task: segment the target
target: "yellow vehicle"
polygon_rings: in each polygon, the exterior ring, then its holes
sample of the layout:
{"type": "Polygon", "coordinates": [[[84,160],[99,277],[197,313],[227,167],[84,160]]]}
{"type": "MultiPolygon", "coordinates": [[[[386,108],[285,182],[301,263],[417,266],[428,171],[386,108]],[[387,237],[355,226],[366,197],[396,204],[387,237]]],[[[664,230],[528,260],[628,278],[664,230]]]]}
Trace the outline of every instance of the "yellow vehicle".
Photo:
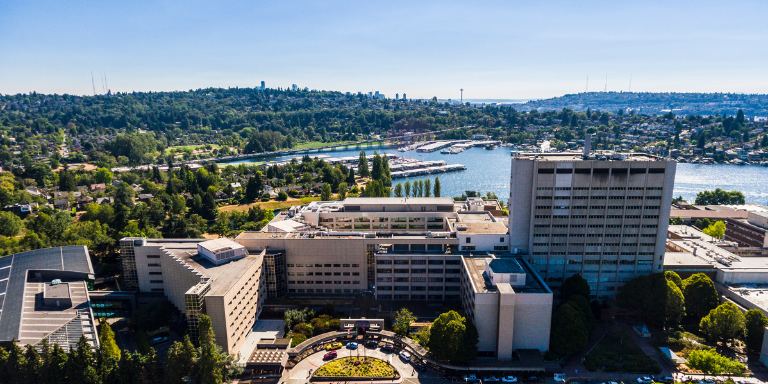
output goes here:
{"type": "Polygon", "coordinates": [[[326,350],[333,350],[342,348],[342,344],[339,342],[335,342],[326,346],[326,350]]]}

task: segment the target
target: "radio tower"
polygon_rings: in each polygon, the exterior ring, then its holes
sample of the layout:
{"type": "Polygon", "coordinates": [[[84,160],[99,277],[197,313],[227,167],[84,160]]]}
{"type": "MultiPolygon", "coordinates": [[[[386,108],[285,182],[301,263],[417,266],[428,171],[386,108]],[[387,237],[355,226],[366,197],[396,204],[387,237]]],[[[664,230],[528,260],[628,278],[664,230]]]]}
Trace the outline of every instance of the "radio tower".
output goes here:
{"type": "Polygon", "coordinates": [[[463,88],[460,89],[461,94],[460,103],[463,104],[463,88]]]}
{"type": "Polygon", "coordinates": [[[96,95],[95,84],[95,82],[93,76],[92,70],[91,69],[92,84],[94,97],[96,95]]]}
{"type": "Polygon", "coordinates": [[[588,93],[588,76],[587,74],[586,84],[585,93],[588,93]]]}
{"type": "Polygon", "coordinates": [[[631,92],[631,85],[632,79],[632,75],[630,76],[629,87],[629,92],[631,92]]]}
{"type": "Polygon", "coordinates": [[[607,75],[606,73],[606,78],[604,92],[607,92],[607,75]]]}

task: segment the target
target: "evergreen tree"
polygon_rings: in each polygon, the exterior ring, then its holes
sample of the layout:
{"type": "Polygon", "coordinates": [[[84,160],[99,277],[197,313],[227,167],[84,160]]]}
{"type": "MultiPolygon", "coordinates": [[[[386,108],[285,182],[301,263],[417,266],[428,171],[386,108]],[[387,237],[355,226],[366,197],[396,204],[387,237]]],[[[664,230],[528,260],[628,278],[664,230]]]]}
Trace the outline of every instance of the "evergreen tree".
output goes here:
{"type": "Polygon", "coordinates": [[[410,197],[411,193],[411,185],[410,181],[406,181],[404,185],[405,195],[406,197],[410,197]]]}
{"type": "Polygon", "coordinates": [[[215,340],[215,336],[212,327],[211,319],[206,315],[201,315],[199,321],[199,358],[197,362],[197,371],[199,380],[203,384],[220,384],[223,380],[222,364],[221,355],[218,350],[215,340]]]}
{"type": "Polygon", "coordinates": [[[746,333],[745,341],[749,350],[754,351],[760,351],[762,346],[765,327],[768,326],[768,318],[764,315],[760,309],[750,309],[745,314],[745,323],[746,333]]]}
{"type": "Polygon", "coordinates": [[[441,197],[441,187],[439,177],[437,177],[435,178],[434,191],[434,196],[437,197],[441,197]]]}
{"type": "Polygon", "coordinates": [[[366,178],[371,176],[370,173],[368,165],[367,157],[364,150],[361,150],[358,161],[358,173],[359,173],[361,177],[366,178]]]}
{"type": "Polygon", "coordinates": [[[401,183],[399,183],[395,185],[394,190],[395,197],[403,197],[403,188],[401,183]]]}
{"type": "Polygon", "coordinates": [[[84,335],[79,340],[75,349],[71,350],[67,363],[67,376],[70,383],[86,384],[99,383],[99,376],[96,370],[95,363],[95,359],[90,345],[84,335]]]}
{"type": "Polygon", "coordinates": [[[40,347],[41,350],[39,355],[40,357],[41,364],[39,372],[39,382],[44,383],[48,383],[53,382],[53,378],[50,374],[52,353],[52,349],[47,339],[42,339],[40,347]]]}
{"type": "Polygon", "coordinates": [[[126,353],[122,353],[120,361],[118,365],[116,381],[119,384],[137,384],[141,383],[141,378],[139,364],[139,354],[135,355],[126,351],[126,353]]]}
{"type": "Polygon", "coordinates": [[[332,192],[331,185],[327,183],[324,183],[321,192],[321,201],[331,201],[332,197],[332,192]]]}
{"type": "Polygon", "coordinates": [[[58,344],[54,344],[47,372],[50,381],[47,382],[57,384],[59,383],[67,383],[67,378],[68,356],[62,348],[58,344]]]}
{"type": "Polygon", "coordinates": [[[259,198],[262,187],[262,175],[260,171],[256,171],[256,173],[248,179],[246,186],[246,197],[249,201],[253,201],[255,199],[259,198]]]}
{"type": "Polygon", "coordinates": [[[40,382],[40,378],[42,371],[42,362],[38,353],[36,349],[32,346],[28,344],[25,348],[24,358],[26,362],[24,371],[23,375],[25,379],[27,384],[37,384],[40,382]]]}
{"type": "Polygon", "coordinates": [[[348,173],[346,177],[346,181],[348,185],[354,185],[356,184],[355,179],[355,175],[354,170],[350,168],[348,173]]]}
{"type": "Polygon", "coordinates": [[[338,189],[338,200],[342,201],[346,199],[346,197],[348,190],[348,184],[345,182],[343,182],[339,184],[338,189]]]}
{"type": "Polygon", "coordinates": [[[103,319],[99,326],[99,340],[100,344],[96,358],[99,374],[102,382],[107,382],[111,377],[113,372],[117,367],[121,357],[121,352],[115,341],[115,335],[109,324],[107,323],[106,319],[103,319]]]}
{"type": "Polygon", "coordinates": [[[143,380],[143,384],[162,384],[164,379],[164,367],[154,348],[150,347],[150,351],[146,358],[143,369],[142,376],[146,380],[143,380]]]}
{"type": "Polygon", "coordinates": [[[372,166],[373,168],[371,173],[371,177],[373,180],[377,180],[381,181],[384,174],[384,171],[381,158],[376,151],[374,155],[372,162],[372,166]]]}
{"type": "Polygon", "coordinates": [[[26,383],[26,379],[25,375],[26,371],[26,359],[24,351],[20,347],[14,340],[11,344],[11,346],[6,366],[6,378],[9,383],[26,383]]]}
{"type": "Polygon", "coordinates": [[[430,179],[426,179],[423,181],[424,197],[430,197],[431,191],[431,183],[430,179]]]}

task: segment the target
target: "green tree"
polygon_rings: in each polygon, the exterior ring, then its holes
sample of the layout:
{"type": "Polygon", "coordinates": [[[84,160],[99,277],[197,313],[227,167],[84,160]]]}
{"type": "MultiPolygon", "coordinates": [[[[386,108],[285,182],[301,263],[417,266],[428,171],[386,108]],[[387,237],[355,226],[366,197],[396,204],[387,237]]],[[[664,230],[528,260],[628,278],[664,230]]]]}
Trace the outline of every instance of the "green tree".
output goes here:
{"type": "Polygon", "coordinates": [[[676,272],[672,271],[665,271],[664,274],[665,278],[669,281],[671,281],[680,289],[682,294],[683,284],[682,280],[676,272]]]}
{"type": "Polygon", "coordinates": [[[454,311],[449,311],[438,316],[431,326],[428,348],[435,356],[439,360],[458,362],[471,360],[477,352],[477,340],[472,329],[470,329],[475,327],[463,317],[454,311]]]}
{"type": "Polygon", "coordinates": [[[588,282],[578,273],[564,280],[560,288],[560,297],[562,301],[566,301],[576,294],[583,297],[587,300],[589,300],[590,292],[590,288],[588,282]]]}
{"type": "Polygon", "coordinates": [[[404,185],[405,195],[406,197],[410,197],[411,191],[411,184],[407,179],[404,185]]]}
{"type": "Polygon", "coordinates": [[[22,230],[24,226],[23,221],[19,217],[12,213],[7,211],[0,211],[0,235],[4,236],[9,237],[17,236],[22,230]]]}
{"type": "Polygon", "coordinates": [[[439,177],[436,177],[435,179],[434,190],[434,194],[433,192],[434,197],[441,197],[441,187],[439,177]]]}
{"type": "Polygon", "coordinates": [[[147,384],[159,384],[163,383],[164,379],[164,366],[162,362],[156,352],[154,348],[150,347],[149,355],[145,356],[145,360],[142,374],[143,382],[147,384]]]}
{"type": "Polygon", "coordinates": [[[707,227],[703,229],[703,233],[718,239],[722,239],[725,232],[725,223],[722,221],[716,221],[707,227]]]}
{"type": "Polygon", "coordinates": [[[24,372],[23,374],[25,378],[27,383],[32,384],[36,384],[40,382],[40,378],[42,374],[43,367],[42,366],[42,361],[36,349],[32,346],[28,344],[25,348],[25,352],[24,355],[26,363],[24,367],[24,372]]]}
{"type": "Polygon", "coordinates": [[[679,217],[671,217],[670,220],[670,225],[681,225],[683,224],[683,220],[682,218],[678,216],[679,217]]]}
{"type": "Polygon", "coordinates": [[[735,304],[730,302],[726,302],[714,309],[700,321],[700,329],[710,340],[717,341],[717,340],[728,341],[743,335],[745,324],[745,317],[735,304]]]}
{"type": "Polygon", "coordinates": [[[12,342],[5,367],[6,379],[8,383],[25,383],[26,381],[25,375],[26,369],[26,359],[24,351],[21,348],[16,342],[12,342]]]}
{"type": "Polygon", "coordinates": [[[288,198],[288,196],[286,192],[284,191],[279,191],[278,194],[278,198],[277,196],[276,200],[281,201],[286,201],[288,198]]]}
{"type": "Polygon", "coordinates": [[[68,379],[73,383],[85,383],[83,384],[99,383],[99,376],[96,369],[96,362],[90,345],[84,335],[79,340],[75,349],[71,351],[68,359],[67,372],[68,379]]]}
{"type": "Polygon", "coordinates": [[[410,332],[410,328],[413,323],[417,321],[417,319],[411,311],[406,308],[402,308],[395,313],[395,319],[392,325],[394,332],[400,335],[405,337],[409,336],[410,332]]]}
{"type": "Polygon", "coordinates": [[[431,328],[430,326],[426,326],[421,328],[420,328],[418,332],[413,336],[413,338],[417,343],[423,347],[427,348],[429,343],[431,328]]]}
{"type": "Polygon", "coordinates": [[[697,205],[713,205],[736,204],[745,204],[745,197],[741,191],[726,191],[718,188],[713,191],[706,190],[698,193],[694,203],[697,205]]]}
{"type": "Polygon", "coordinates": [[[121,384],[141,384],[140,366],[139,368],[141,355],[127,352],[122,354],[121,353],[121,358],[118,364],[117,373],[117,382],[121,384]]]}
{"type": "Polygon", "coordinates": [[[694,369],[699,370],[707,374],[722,375],[720,374],[739,375],[745,371],[745,366],[741,363],[735,360],[729,359],[719,354],[713,349],[695,350],[690,352],[688,358],[686,365],[694,369]]]}
{"type": "Polygon", "coordinates": [[[260,171],[256,171],[256,173],[248,179],[246,186],[246,198],[251,201],[258,198],[260,194],[263,187],[262,177],[262,173],[260,171]]]}
{"type": "Polygon", "coordinates": [[[109,380],[111,374],[117,367],[121,357],[121,352],[115,341],[115,335],[109,324],[105,321],[107,320],[103,318],[98,328],[100,345],[97,351],[96,361],[102,382],[109,380]]]}
{"type": "Polygon", "coordinates": [[[301,334],[302,334],[310,338],[315,335],[314,334],[314,329],[311,324],[303,323],[299,323],[294,326],[292,330],[294,335],[301,334]]]}
{"type": "Polygon", "coordinates": [[[327,183],[324,183],[322,188],[321,195],[321,201],[330,201],[332,198],[332,192],[331,185],[327,183]]]}
{"type": "Polygon", "coordinates": [[[550,341],[550,350],[560,354],[573,353],[583,348],[587,345],[589,334],[583,319],[582,312],[571,303],[565,303],[559,307],[554,313],[552,317],[550,341]]]}
{"type": "Polygon", "coordinates": [[[54,344],[47,370],[47,375],[51,383],[64,383],[66,379],[66,375],[68,363],[68,356],[62,348],[58,344],[54,344]]]}
{"type": "Polygon", "coordinates": [[[197,351],[191,341],[189,335],[185,335],[183,341],[174,343],[169,350],[166,363],[166,379],[169,384],[177,384],[181,383],[184,377],[191,377],[194,371],[194,367],[197,357],[197,351]]]}
{"type": "Polygon", "coordinates": [[[758,309],[750,309],[745,314],[745,327],[746,331],[745,340],[748,349],[753,352],[760,351],[762,346],[765,329],[768,324],[768,318],[758,309]]]}
{"type": "Polygon", "coordinates": [[[394,191],[395,197],[403,197],[403,188],[401,183],[397,183],[394,188],[394,191]]]}
{"type": "Polygon", "coordinates": [[[431,191],[431,183],[430,179],[425,179],[423,182],[424,193],[424,197],[430,197],[431,191]]]}
{"type": "Polygon", "coordinates": [[[306,308],[299,310],[287,310],[283,312],[284,318],[284,330],[286,334],[296,324],[309,322],[314,316],[315,312],[308,308],[306,308]]]}
{"type": "Polygon", "coordinates": [[[99,183],[104,183],[108,185],[112,183],[113,178],[113,174],[109,169],[100,167],[96,171],[94,175],[94,179],[99,183]]]}
{"type": "Polygon", "coordinates": [[[71,171],[65,166],[59,173],[59,187],[60,191],[74,191],[77,189],[76,178],[73,172],[71,171]]]}
{"type": "Polygon", "coordinates": [[[664,324],[666,328],[673,328],[679,326],[685,313],[685,301],[681,290],[672,280],[666,280],[667,288],[667,292],[664,324]]]}
{"type": "Polygon", "coordinates": [[[212,327],[211,319],[206,315],[201,315],[199,321],[199,358],[197,362],[197,368],[199,380],[203,384],[219,384],[223,382],[222,360],[215,341],[215,336],[212,327]]]}
{"type": "Polygon", "coordinates": [[[364,150],[361,150],[359,155],[358,164],[358,172],[361,177],[367,178],[371,176],[368,165],[367,157],[364,150]]]}
{"type": "Polygon", "coordinates": [[[341,182],[338,187],[338,199],[341,201],[345,200],[348,190],[348,184],[345,182],[341,182]]]}
{"type": "Polygon", "coordinates": [[[683,281],[683,293],[685,300],[685,304],[686,312],[691,321],[698,322],[712,310],[718,306],[719,302],[719,297],[716,289],[711,279],[703,273],[699,273],[689,277],[683,281]]]}

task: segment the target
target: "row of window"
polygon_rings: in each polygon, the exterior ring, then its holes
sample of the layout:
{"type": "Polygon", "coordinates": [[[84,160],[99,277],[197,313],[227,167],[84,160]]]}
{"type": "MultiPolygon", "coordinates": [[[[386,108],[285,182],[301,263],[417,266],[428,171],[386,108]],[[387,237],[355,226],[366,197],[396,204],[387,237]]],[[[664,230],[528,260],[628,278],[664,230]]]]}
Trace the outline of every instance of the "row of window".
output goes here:
{"type": "MultiPolygon", "coordinates": [[[[415,269],[417,268],[412,269],[394,268],[395,269],[387,268],[378,268],[376,273],[401,273],[424,274],[427,272],[427,269],[415,269]]],[[[459,274],[461,269],[429,269],[429,274],[443,274],[444,272],[448,274],[459,274]]]]}
{"type": "Polygon", "coordinates": [[[351,285],[349,284],[359,285],[361,281],[332,281],[328,280],[324,281],[316,280],[318,281],[310,280],[289,280],[288,283],[291,284],[310,284],[308,285],[315,284],[326,284],[330,285],[331,284],[340,285],[344,284],[345,285],[351,285]]]}
{"type": "Polygon", "coordinates": [[[461,281],[459,277],[445,277],[447,278],[439,277],[428,277],[430,278],[422,277],[377,277],[377,282],[401,282],[405,283],[410,282],[427,282],[434,283],[453,282],[457,283],[461,281]]]}
{"type": "Polygon", "coordinates": [[[434,265],[459,265],[461,260],[444,260],[440,259],[422,260],[421,259],[413,260],[401,259],[397,260],[381,259],[377,259],[376,264],[379,265],[392,265],[394,260],[394,265],[408,265],[409,263],[412,265],[427,265],[425,264],[434,265]]]}
{"type": "MultiPolygon", "coordinates": [[[[535,215],[534,217],[537,219],[566,219],[570,218],[575,219],[587,219],[587,215],[535,215]]],[[[623,215],[623,219],[639,219],[642,217],[639,215],[623,215]]],[[[657,215],[643,215],[642,218],[645,219],[657,219],[660,217],[657,215]]],[[[602,218],[605,216],[599,215],[594,215],[589,218],[602,218]]],[[[622,217],[621,215],[611,216],[610,218],[618,219],[622,217]]]]}
{"type": "MultiPolygon", "coordinates": [[[[550,234],[546,233],[535,233],[534,237],[580,237],[588,237],[592,238],[599,237],[622,237],[622,234],[613,234],[609,233],[603,234],[580,234],[556,233],[550,234]]],[[[643,235],[628,233],[623,235],[623,237],[637,237],[639,236],[647,238],[655,238],[657,234],[641,234],[643,235]]]]}
{"type": "Polygon", "coordinates": [[[332,289],[328,288],[324,289],[304,288],[293,288],[288,290],[289,293],[357,293],[361,291],[360,289],[338,289],[340,288],[332,289]]]}
{"type": "Polygon", "coordinates": [[[357,268],[361,265],[357,264],[307,264],[298,263],[294,264],[287,264],[287,267],[312,267],[337,268],[351,268],[349,267],[356,268],[357,268]]]}
{"type": "Polygon", "coordinates": [[[358,272],[351,272],[353,273],[347,272],[287,272],[288,276],[345,276],[358,276],[361,274],[358,272]]]}
{"type": "MultiPolygon", "coordinates": [[[[609,190],[607,189],[614,190],[662,190],[662,187],[609,187],[611,188],[605,187],[592,187],[591,190],[609,190]]],[[[556,188],[550,187],[537,187],[537,190],[590,190],[590,187],[554,187],[556,188]]]]}
{"type": "Polygon", "coordinates": [[[353,222],[360,223],[366,223],[370,222],[377,223],[384,223],[391,222],[404,223],[408,222],[413,223],[418,223],[429,222],[434,223],[438,222],[442,223],[444,219],[443,217],[370,217],[364,216],[355,218],[349,217],[324,217],[319,219],[320,223],[330,223],[334,222],[339,223],[349,223],[353,222]]]}
{"type": "MultiPolygon", "coordinates": [[[[621,246],[626,247],[634,247],[638,246],[638,243],[578,243],[570,242],[572,243],[558,242],[541,242],[537,243],[533,243],[533,246],[550,246],[554,247],[561,246],[570,246],[581,247],[579,246],[596,247],[602,246],[609,247],[617,247],[621,246]]],[[[639,243],[640,246],[655,246],[657,243],[639,243]]]]}
{"type": "MultiPolygon", "coordinates": [[[[582,224],[536,224],[533,228],[583,228],[586,226],[582,224]]],[[[642,225],[636,224],[623,224],[625,225],[617,224],[606,224],[605,228],[655,228],[659,227],[655,224],[646,224],[642,225]]]]}
{"type": "MultiPolygon", "coordinates": [[[[545,205],[538,205],[534,208],[541,210],[552,209],[582,209],[601,210],[605,209],[605,206],[590,206],[592,207],[584,206],[561,206],[555,205],[551,206],[545,205]]],[[[625,209],[628,210],[640,210],[644,208],[641,206],[608,206],[608,210],[621,210],[625,209]]],[[[646,206],[645,209],[659,209],[661,206],[646,206]]]]}
{"type": "Polygon", "coordinates": [[[439,292],[446,291],[459,291],[461,287],[457,286],[402,286],[378,286],[377,289],[379,291],[416,291],[435,291],[439,292]]]}
{"type": "Polygon", "coordinates": [[[399,295],[381,294],[376,296],[380,300],[457,300],[460,298],[459,295],[409,295],[407,294],[403,295],[399,295]]]}

